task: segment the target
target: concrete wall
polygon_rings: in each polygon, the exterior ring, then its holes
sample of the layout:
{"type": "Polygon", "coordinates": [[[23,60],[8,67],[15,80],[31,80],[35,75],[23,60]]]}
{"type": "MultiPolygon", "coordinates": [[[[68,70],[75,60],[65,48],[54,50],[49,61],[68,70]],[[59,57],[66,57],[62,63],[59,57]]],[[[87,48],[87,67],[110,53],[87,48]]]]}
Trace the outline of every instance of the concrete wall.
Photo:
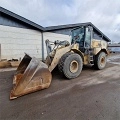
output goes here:
{"type": "Polygon", "coordinates": [[[42,44],[41,36],[41,32],[35,30],[19,28],[14,27],[4,26],[0,25],[0,36],[1,52],[1,58],[4,59],[13,59],[11,58],[17,59],[22,58],[24,56],[24,52],[25,52],[36,57],[41,58],[42,58],[42,49],[41,44],[42,46],[41,42],[42,44]]]}
{"type": "Polygon", "coordinates": [[[65,35],[56,33],[49,32],[45,32],[43,33],[44,45],[44,57],[48,56],[47,55],[46,47],[45,40],[48,39],[50,39],[48,40],[55,42],[53,41],[58,40],[62,41],[66,40],[70,42],[71,40],[70,36],[69,35],[65,35]]]}
{"type": "MultiPolygon", "coordinates": [[[[26,53],[27,53],[38,58],[42,59],[42,37],[41,32],[34,30],[21,28],[6,26],[0,25],[0,36],[1,52],[1,59],[9,59],[7,60],[14,59],[19,59],[23,57],[25,52],[26,53]]],[[[43,33],[44,47],[44,59],[46,58],[47,54],[45,40],[48,39],[51,41],[59,40],[61,41],[66,40],[70,42],[71,39],[69,35],[65,35],[56,33],[49,32],[45,32],[43,33]]]]}
{"type": "Polygon", "coordinates": [[[36,28],[31,26],[31,25],[25,23],[13,17],[8,15],[1,12],[0,13],[0,25],[9,26],[13,27],[22,28],[32,29],[35,30],[33,29],[38,30],[36,28]]]}

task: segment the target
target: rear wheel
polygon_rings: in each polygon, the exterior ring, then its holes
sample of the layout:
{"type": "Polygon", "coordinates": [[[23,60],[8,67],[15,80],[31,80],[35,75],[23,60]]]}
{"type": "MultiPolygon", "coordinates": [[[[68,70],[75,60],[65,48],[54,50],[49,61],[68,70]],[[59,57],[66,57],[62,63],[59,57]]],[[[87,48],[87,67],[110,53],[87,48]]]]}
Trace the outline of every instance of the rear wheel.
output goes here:
{"type": "Polygon", "coordinates": [[[100,70],[105,68],[106,64],[106,56],[105,52],[100,52],[99,54],[95,56],[94,64],[96,68],[100,70]]]}
{"type": "Polygon", "coordinates": [[[76,78],[78,75],[79,77],[79,75],[81,72],[83,65],[82,59],[81,56],[75,53],[66,53],[66,54],[62,56],[58,65],[58,67],[60,71],[61,72],[65,75],[64,76],[68,78],[69,79],[76,78]]]}

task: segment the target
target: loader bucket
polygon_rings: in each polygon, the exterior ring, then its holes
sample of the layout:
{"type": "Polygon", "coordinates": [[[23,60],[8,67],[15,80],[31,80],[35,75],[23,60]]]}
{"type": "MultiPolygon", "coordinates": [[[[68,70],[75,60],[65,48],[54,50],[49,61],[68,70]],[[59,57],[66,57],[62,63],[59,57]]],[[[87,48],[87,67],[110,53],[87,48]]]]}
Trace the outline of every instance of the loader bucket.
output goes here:
{"type": "Polygon", "coordinates": [[[52,76],[49,70],[48,71],[48,66],[36,58],[34,57],[30,57],[30,56],[26,54],[22,60],[19,66],[18,67],[13,79],[13,83],[14,85],[13,90],[12,90],[10,95],[10,99],[14,99],[20,96],[33,92],[43,89],[44,89],[49,87],[51,82],[52,76]]]}

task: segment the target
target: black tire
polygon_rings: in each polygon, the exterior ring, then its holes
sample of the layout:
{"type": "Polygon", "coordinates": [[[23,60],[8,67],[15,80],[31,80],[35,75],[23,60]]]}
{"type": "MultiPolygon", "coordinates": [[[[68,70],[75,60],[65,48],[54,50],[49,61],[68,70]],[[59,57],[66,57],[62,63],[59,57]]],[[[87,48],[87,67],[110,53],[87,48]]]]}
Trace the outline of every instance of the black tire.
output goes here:
{"type": "Polygon", "coordinates": [[[83,62],[81,56],[75,53],[69,53],[71,52],[64,54],[61,58],[59,62],[58,67],[60,71],[61,72],[65,75],[64,76],[68,78],[69,79],[70,79],[78,77],[82,70],[83,66],[83,62]]]}
{"type": "Polygon", "coordinates": [[[105,52],[100,52],[99,54],[95,56],[94,63],[95,68],[99,70],[104,69],[105,68],[107,59],[106,56],[105,52]]]}
{"type": "Polygon", "coordinates": [[[63,73],[63,68],[65,59],[70,55],[74,53],[69,52],[65,54],[61,57],[61,58],[58,64],[58,68],[61,73],[63,73]]]}

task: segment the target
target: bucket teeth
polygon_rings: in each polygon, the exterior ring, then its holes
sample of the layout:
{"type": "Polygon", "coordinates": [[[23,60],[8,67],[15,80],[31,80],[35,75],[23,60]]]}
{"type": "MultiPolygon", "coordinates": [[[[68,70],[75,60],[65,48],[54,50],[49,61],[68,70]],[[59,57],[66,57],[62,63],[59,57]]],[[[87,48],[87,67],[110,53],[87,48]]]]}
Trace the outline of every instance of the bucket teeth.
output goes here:
{"type": "Polygon", "coordinates": [[[27,55],[25,55],[23,59],[18,67],[18,68],[14,76],[13,82],[14,86],[12,92],[11,90],[10,99],[14,99],[20,96],[33,92],[43,89],[47,88],[49,87],[51,82],[52,76],[49,70],[48,69],[47,65],[40,61],[34,57],[33,58],[27,55]],[[25,61],[26,59],[27,61],[27,62],[25,61]]]}

